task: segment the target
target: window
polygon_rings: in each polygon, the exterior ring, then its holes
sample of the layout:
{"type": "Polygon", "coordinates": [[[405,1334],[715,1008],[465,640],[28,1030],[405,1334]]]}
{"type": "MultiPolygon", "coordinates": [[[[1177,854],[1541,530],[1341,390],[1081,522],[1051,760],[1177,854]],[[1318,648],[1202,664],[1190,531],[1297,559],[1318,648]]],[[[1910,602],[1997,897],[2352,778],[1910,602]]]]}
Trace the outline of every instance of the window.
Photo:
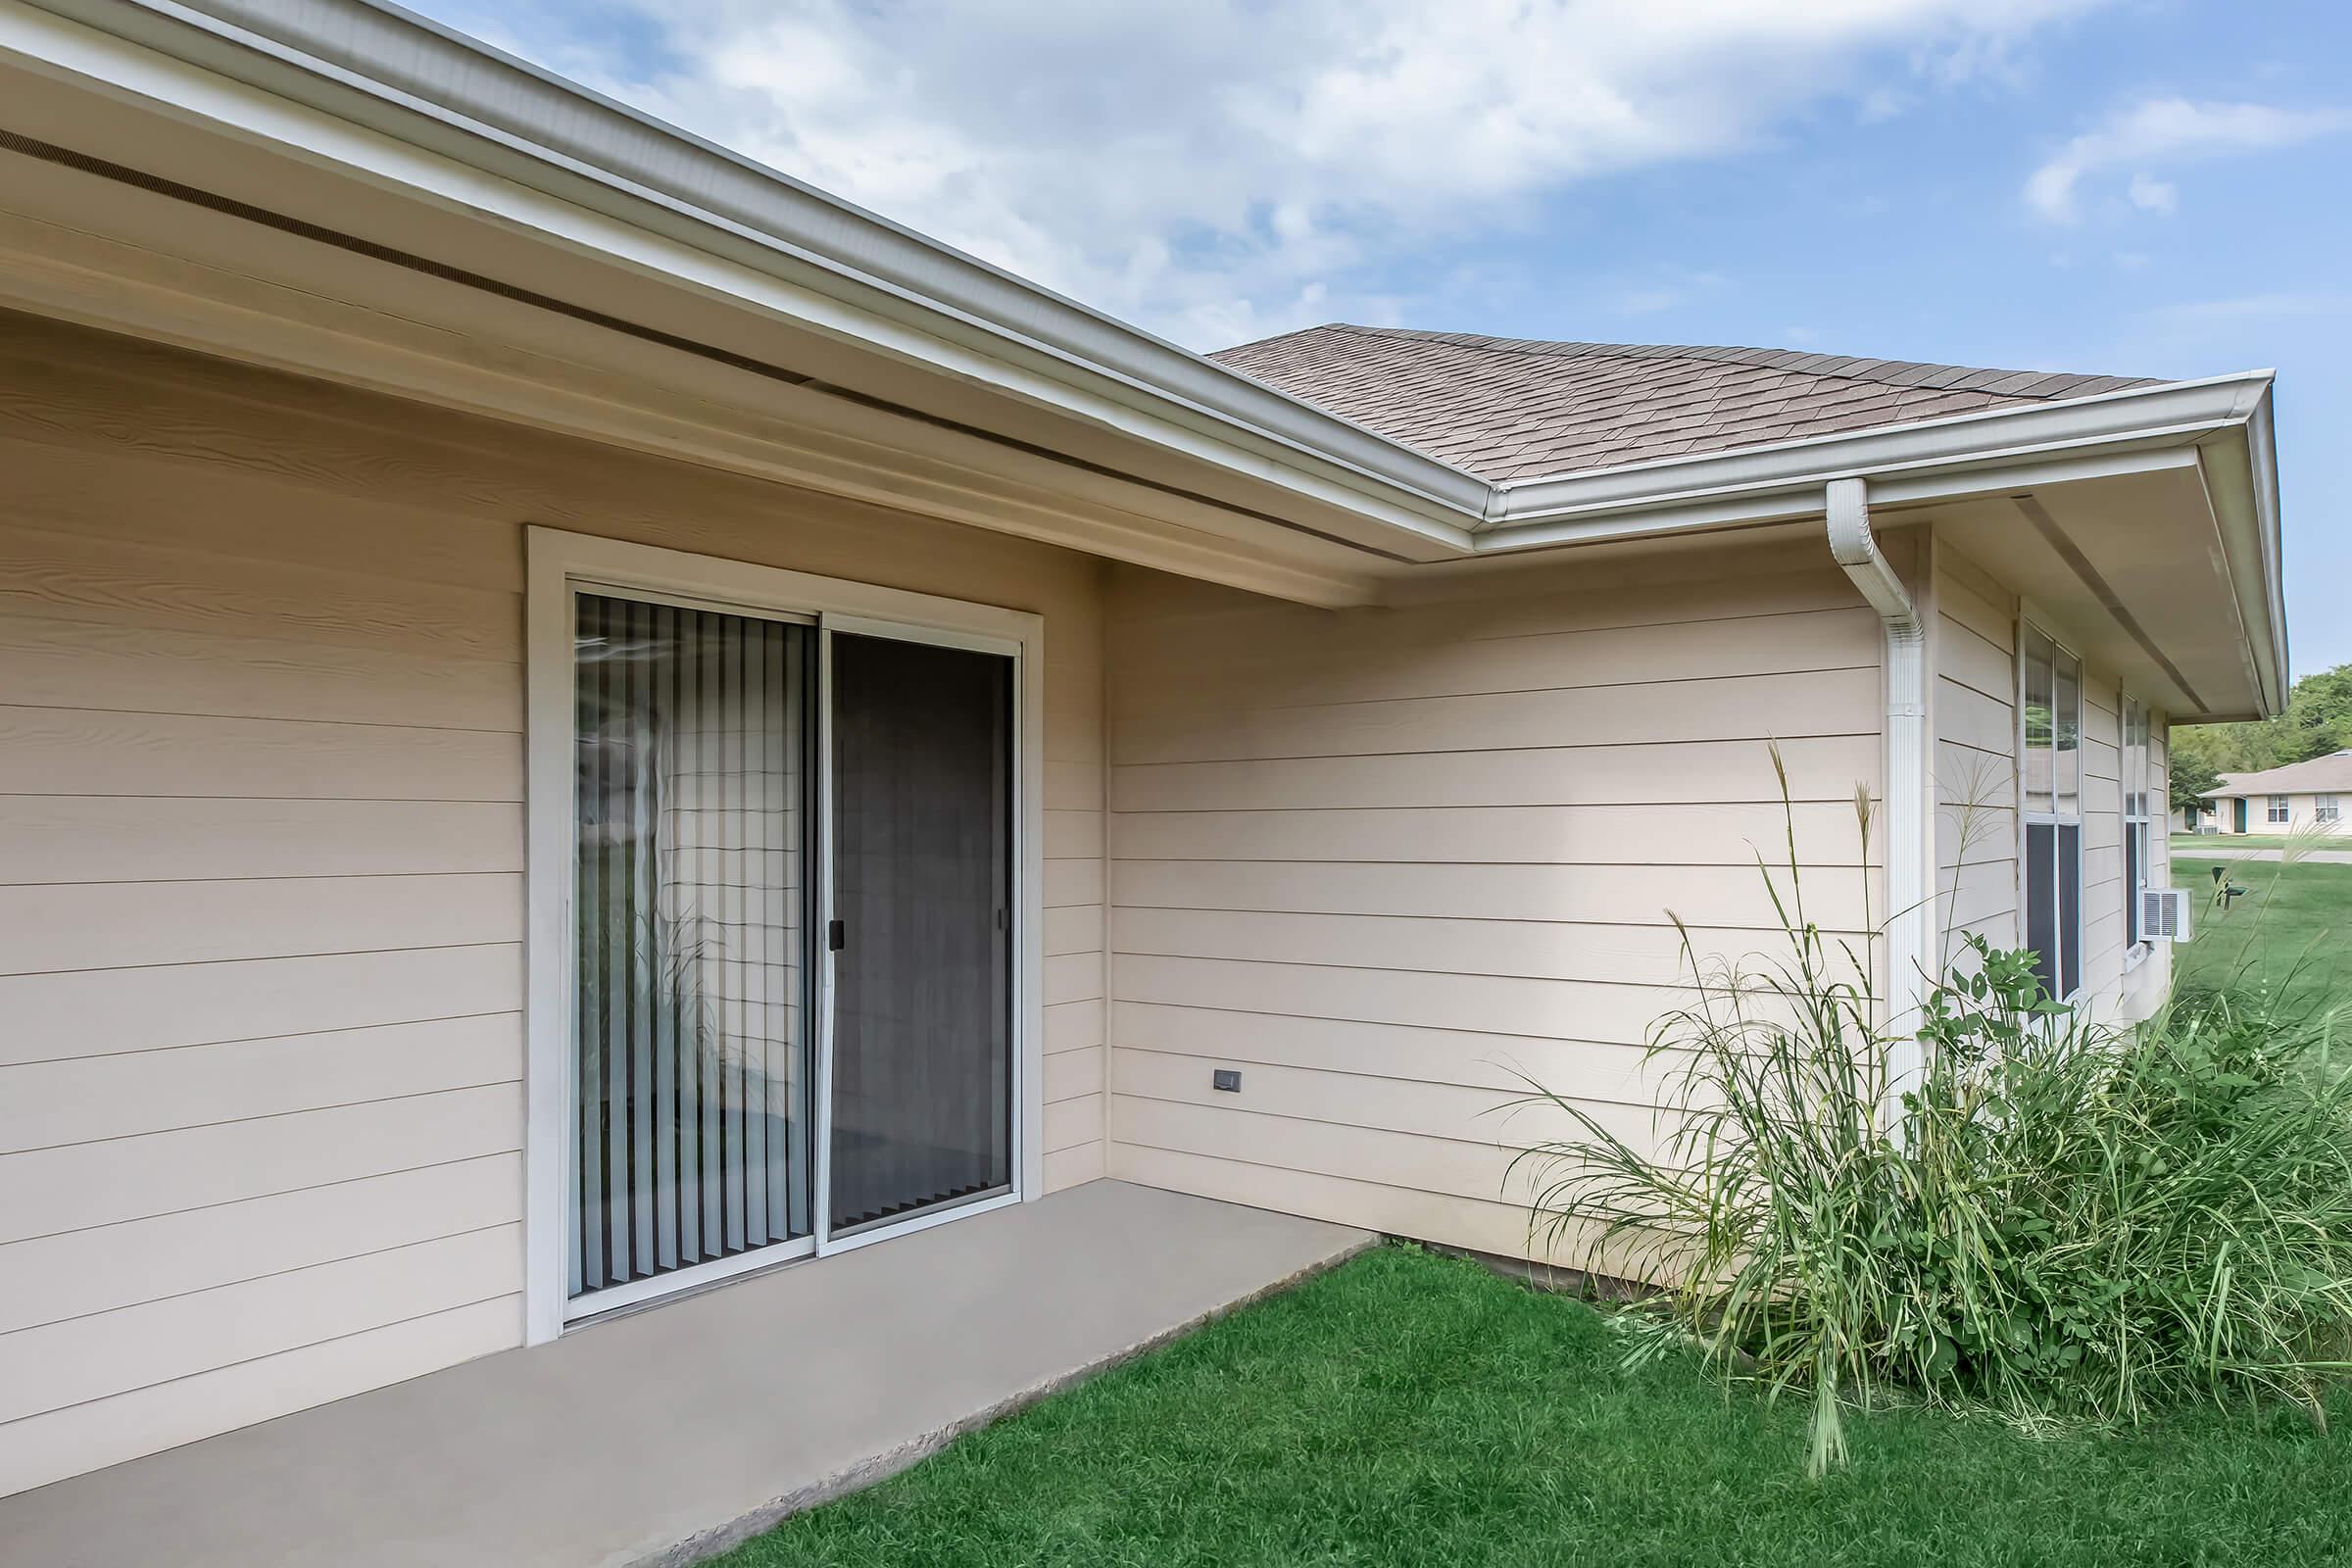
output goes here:
{"type": "Polygon", "coordinates": [[[2340,819],[2339,797],[2331,794],[2317,795],[2315,802],[2315,817],[2318,822],[2325,824],[2336,824],[2340,819]]]}
{"type": "Polygon", "coordinates": [[[2272,824],[2287,824],[2291,821],[2290,798],[2282,795],[2272,795],[2267,798],[2267,821],[2272,824]]]}
{"type": "Polygon", "coordinates": [[[2151,820],[2150,815],[2149,721],[2145,706],[2126,693],[2121,700],[2122,729],[2121,775],[2127,947],[2139,947],[2145,940],[2140,921],[2149,876],[2151,820]]]}
{"type": "Polygon", "coordinates": [[[2034,951],[2043,987],[2055,998],[2072,997],[2081,985],[2082,906],[2082,854],[2081,661],[2029,622],[2023,629],[2020,758],[2027,945],[2034,951]]]}

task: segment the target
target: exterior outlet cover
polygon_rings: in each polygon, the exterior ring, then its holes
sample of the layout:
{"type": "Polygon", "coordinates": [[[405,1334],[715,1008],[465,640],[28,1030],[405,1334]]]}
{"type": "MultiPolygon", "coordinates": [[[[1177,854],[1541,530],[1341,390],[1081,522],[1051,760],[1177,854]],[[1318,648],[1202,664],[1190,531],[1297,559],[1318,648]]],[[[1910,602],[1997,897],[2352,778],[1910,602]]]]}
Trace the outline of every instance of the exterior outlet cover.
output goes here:
{"type": "Polygon", "coordinates": [[[1242,1075],[1239,1070],[1223,1069],[1214,1069],[1212,1075],[1212,1088],[1217,1091],[1240,1092],[1242,1075]]]}

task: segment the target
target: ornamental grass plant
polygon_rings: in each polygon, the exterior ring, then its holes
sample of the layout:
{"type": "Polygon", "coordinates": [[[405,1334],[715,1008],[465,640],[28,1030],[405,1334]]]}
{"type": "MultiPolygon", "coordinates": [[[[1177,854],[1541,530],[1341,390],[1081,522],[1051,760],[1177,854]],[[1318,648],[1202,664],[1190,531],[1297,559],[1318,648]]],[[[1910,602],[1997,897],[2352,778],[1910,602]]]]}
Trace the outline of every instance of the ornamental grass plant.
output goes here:
{"type": "MultiPolygon", "coordinates": [[[[1531,1095],[1571,1119],[1578,1135],[1532,1149],[1531,1225],[1555,1255],[1600,1274],[1637,1274],[1651,1285],[1628,1360],[1693,1343],[1716,1371],[1810,1403],[1808,1471],[1816,1476],[1845,1461],[1845,1410],[1897,1400],[1994,1412],[2022,1425],[2133,1425],[2177,1406],[2291,1403],[2322,1423],[2327,1388],[2352,1367],[2352,1085],[2339,1011],[2207,992],[2132,1027],[2110,1026],[2047,997],[2028,954],[1968,937],[1926,983],[1921,1011],[1891,1020],[1873,988],[1868,937],[1840,940],[1807,920],[1792,827],[1785,864],[1757,861],[1782,932],[1776,952],[1736,960],[1700,956],[1682,927],[1692,999],[1654,1025],[1649,1049],[1668,1085],[1651,1143],[1636,1148],[1562,1095],[1531,1095]],[[1907,1083],[1890,1082],[1888,1064],[1916,1038],[1925,1062],[1907,1083]]],[[[1855,808],[1865,843],[1872,810],[1865,795],[1855,808]]]]}

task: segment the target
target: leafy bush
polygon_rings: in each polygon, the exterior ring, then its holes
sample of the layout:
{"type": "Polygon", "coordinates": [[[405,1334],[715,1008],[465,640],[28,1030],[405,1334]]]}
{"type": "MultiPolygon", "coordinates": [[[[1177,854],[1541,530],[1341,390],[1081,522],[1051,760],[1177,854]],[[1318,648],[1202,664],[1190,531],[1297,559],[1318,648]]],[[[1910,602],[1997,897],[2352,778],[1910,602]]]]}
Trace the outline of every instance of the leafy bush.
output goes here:
{"type": "Polygon", "coordinates": [[[1717,1367],[1812,1398],[1810,1472],[1843,1462],[1843,1406],[1894,1396],[1996,1410],[2020,1421],[2132,1422],[2181,1401],[2295,1400],[2320,1420],[2322,1390],[2352,1358],[2352,1090],[2330,1016],[2285,1021],[2223,997],[2198,998],[2132,1030],[2108,1028],[2046,999],[2026,953],[2002,952],[1974,937],[1899,1032],[1881,1019],[1866,956],[1804,919],[1792,845],[1786,878],[1759,864],[1784,924],[1788,956],[1741,964],[1699,959],[1683,932],[1696,997],[1652,1031],[1652,1057],[1675,1059],[1654,1150],[1635,1149],[1566,1099],[1537,1092],[1586,1135],[1537,1148],[1533,1223],[1555,1250],[1579,1248],[1593,1273],[1642,1276],[1662,1290],[1648,1304],[1661,1332],[1638,1341],[1633,1359],[1692,1337],[1717,1367]],[[1917,1031],[1927,1062],[1910,1084],[1888,1082],[1889,1047],[1917,1031]]]}

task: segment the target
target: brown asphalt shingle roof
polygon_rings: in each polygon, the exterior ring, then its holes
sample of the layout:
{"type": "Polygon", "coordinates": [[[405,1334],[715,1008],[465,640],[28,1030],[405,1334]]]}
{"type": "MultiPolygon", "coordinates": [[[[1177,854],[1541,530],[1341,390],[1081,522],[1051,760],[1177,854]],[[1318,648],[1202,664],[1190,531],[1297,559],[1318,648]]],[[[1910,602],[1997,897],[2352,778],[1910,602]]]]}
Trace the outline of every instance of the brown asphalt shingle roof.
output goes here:
{"type": "Polygon", "coordinates": [[[1210,359],[1493,482],[1574,472],[1686,455],[1716,452],[2154,384],[2144,379],[1991,369],[1752,348],[1556,342],[1333,323],[1214,352],[1210,359]]]}

